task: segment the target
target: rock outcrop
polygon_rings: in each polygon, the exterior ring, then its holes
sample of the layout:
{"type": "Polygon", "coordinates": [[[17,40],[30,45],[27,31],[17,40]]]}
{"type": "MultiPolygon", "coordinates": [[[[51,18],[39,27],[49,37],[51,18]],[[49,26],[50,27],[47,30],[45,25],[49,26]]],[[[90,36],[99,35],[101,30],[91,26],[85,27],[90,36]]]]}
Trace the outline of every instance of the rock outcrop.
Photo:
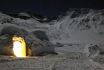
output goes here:
{"type": "Polygon", "coordinates": [[[84,52],[86,52],[87,56],[90,57],[94,57],[100,54],[104,53],[104,50],[96,45],[92,44],[89,44],[85,46],[84,52]]]}

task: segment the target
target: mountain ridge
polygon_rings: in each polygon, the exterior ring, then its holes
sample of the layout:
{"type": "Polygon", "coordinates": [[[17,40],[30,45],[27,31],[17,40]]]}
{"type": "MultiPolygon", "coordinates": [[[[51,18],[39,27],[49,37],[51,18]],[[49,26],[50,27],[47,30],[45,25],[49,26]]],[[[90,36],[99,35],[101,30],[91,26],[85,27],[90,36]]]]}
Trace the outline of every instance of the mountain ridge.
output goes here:
{"type": "Polygon", "coordinates": [[[1,18],[2,21],[3,19],[3,23],[11,23],[13,20],[14,17],[16,19],[20,18],[20,20],[25,20],[23,21],[27,20],[26,21],[28,20],[30,21],[34,20],[33,22],[35,23],[34,21],[37,21],[38,23],[42,23],[46,24],[44,23],[51,25],[56,25],[56,28],[61,29],[67,29],[65,28],[69,29],[72,28],[77,29],[84,30],[92,28],[99,28],[99,26],[104,25],[104,18],[103,20],[104,16],[104,10],[97,10],[86,8],[70,8],[67,12],[62,14],[55,18],[52,18],[40,15],[41,14],[36,14],[30,11],[20,12],[22,13],[16,14],[10,14],[2,12],[2,14],[4,14],[11,17],[11,19],[7,18],[6,19],[2,18],[4,19],[1,18]],[[58,28],[57,26],[58,24],[58,28]]]}

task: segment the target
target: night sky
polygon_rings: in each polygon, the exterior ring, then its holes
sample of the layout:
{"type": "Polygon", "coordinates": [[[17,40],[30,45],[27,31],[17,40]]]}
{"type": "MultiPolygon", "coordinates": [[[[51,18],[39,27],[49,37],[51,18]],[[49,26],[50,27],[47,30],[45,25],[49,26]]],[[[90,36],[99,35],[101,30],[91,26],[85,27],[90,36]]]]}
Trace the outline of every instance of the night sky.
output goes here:
{"type": "Polygon", "coordinates": [[[1,12],[16,13],[25,12],[23,11],[30,10],[32,12],[40,14],[44,16],[54,17],[60,15],[60,14],[65,12],[70,8],[85,8],[100,9],[104,9],[104,4],[103,0],[0,0],[0,10],[1,12]]]}

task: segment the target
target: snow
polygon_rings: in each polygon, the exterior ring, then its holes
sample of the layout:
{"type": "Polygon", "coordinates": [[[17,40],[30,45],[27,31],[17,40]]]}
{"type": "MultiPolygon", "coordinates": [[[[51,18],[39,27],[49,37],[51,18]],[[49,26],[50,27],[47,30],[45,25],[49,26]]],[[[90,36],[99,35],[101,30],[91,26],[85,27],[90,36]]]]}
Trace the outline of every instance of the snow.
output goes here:
{"type": "MultiPolygon", "coordinates": [[[[104,12],[104,10],[99,10],[85,9],[89,12],[86,14],[85,15],[83,10],[82,9],[81,14],[77,13],[77,14],[74,18],[70,17],[74,14],[72,13],[76,13],[75,9],[72,9],[68,11],[65,14],[65,16],[61,16],[61,14],[57,19],[59,20],[52,20],[49,24],[44,22],[44,23],[39,22],[38,19],[34,18],[30,17],[32,18],[26,20],[18,18],[14,18],[10,16],[3,14],[0,12],[0,29],[1,29],[5,26],[9,25],[12,26],[16,26],[26,30],[31,33],[32,31],[39,30],[45,31],[51,43],[56,44],[56,42],[60,43],[64,45],[64,47],[56,47],[55,45],[55,51],[60,55],[68,55],[73,52],[74,53],[78,53],[85,52],[87,51],[84,51],[85,46],[89,44],[92,44],[103,45],[99,47],[103,48],[104,46],[104,14],[102,16],[102,12],[103,14],[104,12]],[[10,22],[10,23],[5,22],[5,24],[3,21],[6,17],[10,22]],[[13,18],[13,21],[12,21],[8,19],[13,18]],[[51,22],[52,24],[51,26],[50,24],[51,22]]],[[[29,15],[25,13],[21,13],[18,15],[23,16],[28,16],[29,18],[29,15]]],[[[47,18],[42,19],[45,20],[47,20],[47,18]]],[[[38,60],[39,62],[41,61],[39,60],[38,60]]],[[[83,68],[82,70],[84,70],[83,68]]]]}
{"type": "MultiPolygon", "coordinates": [[[[49,38],[52,43],[60,42],[63,43],[87,43],[85,44],[90,43],[100,43],[104,41],[104,34],[103,36],[104,30],[104,26],[99,23],[102,23],[103,25],[104,21],[104,16],[100,14],[102,13],[101,10],[97,10],[99,12],[96,12],[96,10],[93,10],[91,9],[88,13],[88,14],[80,14],[79,17],[71,18],[71,14],[72,16],[73,12],[77,12],[76,11],[72,9],[72,11],[66,12],[66,16],[62,17],[61,15],[58,20],[59,21],[54,21],[54,20],[48,23],[54,23],[53,25],[45,24],[46,23],[41,23],[37,20],[33,18],[28,19],[26,20],[18,18],[14,18],[10,16],[0,13],[0,18],[1,16],[0,21],[1,21],[0,24],[0,28],[1,26],[0,30],[3,27],[7,25],[11,25],[18,26],[21,28],[25,29],[30,32],[34,31],[35,30],[40,30],[45,31],[49,38]],[[11,22],[9,23],[7,23],[7,22],[3,24],[1,24],[3,22],[3,18],[5,20],[4,18],[11,19],[9,18],[13,18],[13,21],[7,20],[11,22]],[[86,26],[87,25],[91,28],[87,28],[86,26]],[[88,21],[86,20],[87,18],[88,20],[88,21]],[[85,20],[87,21],[84,21],[85,20]],[[100,34],[101,33],[103,34],[100,34]]],[[[21,13],[18,15],[23,16],[30,16],[26,13],[21,13]]],[[[83,11],[81,12],[83,13],[83,11]]],[[[44,19],[46,19],[45,17],[44,19]]]]}
{"type": "Polygon", "coordinates": [[[18,14],[18,16],[25,16],[30,17],[30,15],[26,13],[21,12],[21,13],[18,14]]]}

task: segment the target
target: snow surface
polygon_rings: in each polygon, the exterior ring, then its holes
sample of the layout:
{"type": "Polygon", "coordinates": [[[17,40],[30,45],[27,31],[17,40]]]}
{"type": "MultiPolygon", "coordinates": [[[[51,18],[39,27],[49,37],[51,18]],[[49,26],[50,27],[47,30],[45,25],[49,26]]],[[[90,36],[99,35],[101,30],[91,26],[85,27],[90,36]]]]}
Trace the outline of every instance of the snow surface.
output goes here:
{"type": "MultiPolygon", "coordinates": [[[[52,22],[46,22],[42,23],[38,21],[35,17],[32,17],[26,20],[25,19],[15,18],[12,17],[2,13],[1,11],[0,14],[0,29],[4,28],[3,27],[8,25],[15,26],[22,28],[30,32],[37,30],[40,30],[45,31],[49,39],[52,43],[56,44],[56,42],[60,43],[64,45],[64,47],[56,47],[55,50],[57,52],[61,55],[65,54],[69,55],[71,51],[72,52],[87,52],[85,51],[84,50],[86,45],[89,44],[96,44],[100,47],[104,49],[104,10],[100,10],[86,9],[69,9],[69,11],[68,11],[63,15],[65,16],[61,15],[55,20],[50,21],[52,22]]],[[[29,16],[27,13],[23,13],[23,12],[18,15],[22,16],[26,16],[30,17],[29,16]]],[[[46,18],[43,19],[46,20],[46,18]]],[[[83,68],[82,70],[84,70],[83,68]]],[[[94,70],[93,68],[92,70],[94,70]]]]}
{"type": "MultiPolygon", "coordinates": [[[[10,24],[16,25],[27,30],[28,31],[33,32],[31,31],[40,30],[45,31],[49,38],[51,42],[56,43],[56,42],[73,43],[96,43],[100,42],[98,43],[104,42],[104,34],[103,36],[104,32],[104,10],[99,10],[85,9],[80,9],[82,10],[78,9],[79,10],[81,11],[78,11],[82,13],[78,13],[77,10],[77,9],[69,9],[69,11],[67,11],[63,17],[61,15],[60,18],[59,17],[58,21],[54,21],[54,20],[48,23],[53,23],[53,25],[46,24],[44,23],[40,23],[40,22],[33,18],[28,19],[26,20],[18,18],[14,18],[10,16],[0,13],[0,28],[6,25],[4,24],[9,22],[8,21],[10,22],[10,24]],[[70,17],[72,16],[74,12],[77,13],[74,18],[70,17]],[[85,14],[83,13],[87,10],[88,11],[87,15],[85,12],[85,14]],[[14,20],[10,20],[11,18],[14,20]]],[[[28,16],[26,15],[30,16],[26,13],[20,13],[19,15],[28,16]]]]}
{"type": "MultiPolygon", "coordinates": [[[[104,30],[104,10],[100,10],[84,9],[86,10],[82,9],[81,10],[79,9],[68,9],[70,10],[65,13],[65,16],[60,15],[58,18],[58,21],[52,20],[54,21],[52,21],[48,23],[53,23],[53,25],[42,23],[41,23],[37,20],[33,18],[31,18],[26,20],[18,18],[14,18],[5,14],[0,13],[0,29],[5,26],[8,25],[13,25],[17,26],[16,25],[20,27],[21,28],[23,28],[30,32],[34,31],[35,30],[40,30],[45,31],[49,38],[52,43],[60,42],[61,43],[81,43],[79,44],[84,43],[88,44],[91,43],[100,43],[104,42],[104,34],[103,36],[104,30]],[[74,18],[70,17],[74,14],[72,13],[76,14],[74,18]],[[89,12],[85,13],[84,12],[88,11],[89,12]],[[12,18],[13,20],[10,19],[12,18]],[[9,21],[10,23],[7,22],[9,21]],[[78,13],[79,12],[81,13],[78,13]]],[[[23,13],[23,12],[18,15],[22,16],[30,16],[26,13],[23,13]]]]}

